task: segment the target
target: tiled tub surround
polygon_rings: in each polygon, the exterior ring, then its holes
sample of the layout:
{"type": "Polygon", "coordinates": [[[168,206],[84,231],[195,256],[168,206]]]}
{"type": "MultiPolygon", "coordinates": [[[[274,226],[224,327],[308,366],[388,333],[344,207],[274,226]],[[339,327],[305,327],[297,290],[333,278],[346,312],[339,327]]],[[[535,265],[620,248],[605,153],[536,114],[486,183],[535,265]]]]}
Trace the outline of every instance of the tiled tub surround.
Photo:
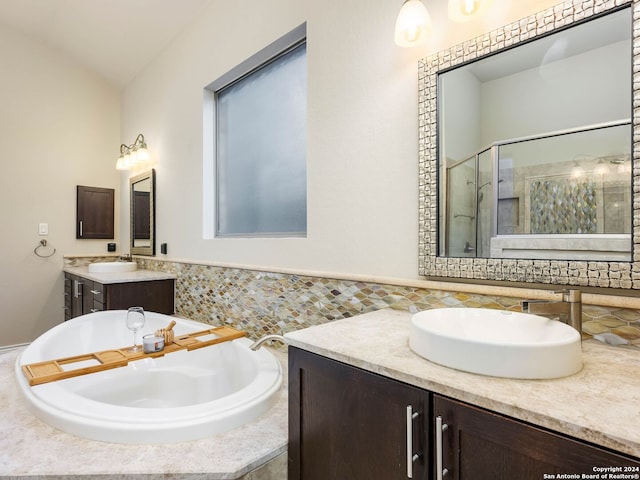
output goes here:
{"type": "Polygon", "coordinates": [[[640,350],[629,348],[613,349],[594,340],[583,341],[583,369],[573,376],[549,380],[519,380],[490,377],[463,372],[440,366],[421,358],[410,350],[407,340],[409,333],[410,313],[387,309],[286,334],[290,345],[416,386],[605,447],[640,458],[640,385],[637,374],[640,369],[640,350]]]}
{"type": "MultiPolygon", "coordinates": [[[[214,480],[218,479],[257,480],[280,480],[286,477],[287,423],[287,403],[286,380],[281,388],[277,404],[257,420],[235,429],[206,439],[172,444],[148,445],[128,445],[97,442],[62,432],[40,421],[28,410],[15,381],[14,363],[22,348],[0,354],[0,454],[0,478],[65,480],[76,474],[80,479],[90,477],[129,480],[150,480],[171,478],[177,480],[214,480]]],[[[286,355],[274,351],[278,357],[286,376],[286,355]]]]}
{"type": "MultiPolygon", "coordinates": [[[[167,261],[145,257],[135,258],[141,269],[156,270],[176,275],[176,315],[215,325],[226,324],[247,332],[250,337],[257,338],[265,334],[288,332],[385,308],[415,312],[438,307],[476,307],[511,310],[519,310],[522,299],[546,299],[558,297],[547,291],[539,290],[419,281],[404,285],[353,280],[328,278],[306,274],[265,272],[256,269],[198,264],[185,261],[167,261]],[[476,292],[496,292],[491,294],[476,292]]],[[[640,298],[612,297],[601,295],[583,295],[583,333],[591,335],[610,331],[630,341],[640,349],[640,298]],[[606,305],[622,305],[627,308],[606,305]],[[594,305],[587,302],[603,304],[594,305]]]]}

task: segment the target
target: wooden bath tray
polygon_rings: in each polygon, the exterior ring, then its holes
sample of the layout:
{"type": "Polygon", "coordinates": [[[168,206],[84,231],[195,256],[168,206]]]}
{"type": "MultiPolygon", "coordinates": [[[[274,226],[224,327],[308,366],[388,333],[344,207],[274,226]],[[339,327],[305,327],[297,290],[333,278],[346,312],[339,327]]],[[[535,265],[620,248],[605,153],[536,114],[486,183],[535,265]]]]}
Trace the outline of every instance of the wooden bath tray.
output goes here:
{"type": "Polygon", "coordinates": [[[175,337],[173,343],[166,345],[163,351],[147,353],[142,352],[132,352],[126,351],[131,347],[123,347],[119,349],[107,350],[23,365],[22,370],[30,385],[32,386],[59,380],[93,373],[119,367],[126,366],[129,362],[147,358],[161,357],[168,353],[183,350],[190,351],[243,337],[246,333],[227,326],[221,326],[205,330],[182,335],[175,337]],[[202,340],[198,337],[217,335],[214,339],[202,340]],[[71,366],[67,370],[63,366],[71,366]]]}

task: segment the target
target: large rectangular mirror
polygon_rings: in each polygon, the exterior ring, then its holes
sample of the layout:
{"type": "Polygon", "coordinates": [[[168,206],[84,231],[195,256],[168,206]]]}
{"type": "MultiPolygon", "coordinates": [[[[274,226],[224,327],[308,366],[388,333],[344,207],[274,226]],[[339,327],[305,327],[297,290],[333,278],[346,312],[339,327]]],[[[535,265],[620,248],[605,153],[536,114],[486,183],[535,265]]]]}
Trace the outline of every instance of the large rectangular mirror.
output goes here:
{"type": "Polygon", "coordinates": [[[633,250],[632,132],[639,130],[631,108],[637,95],[632,84],[632,45],[639,42],[633,35],[631,11],[637,0],[594,6],[593,2],[567,2],[428,58],[420,65],[420,274],[434,276],[626,288],[632,288],[633,250]]]}
{"type": "Polygon", "coordinates": [[[130,179],[130,209],[131,253],[143,255],[155,255],[155,170],[152,170],[136,176],[130,179]]]}

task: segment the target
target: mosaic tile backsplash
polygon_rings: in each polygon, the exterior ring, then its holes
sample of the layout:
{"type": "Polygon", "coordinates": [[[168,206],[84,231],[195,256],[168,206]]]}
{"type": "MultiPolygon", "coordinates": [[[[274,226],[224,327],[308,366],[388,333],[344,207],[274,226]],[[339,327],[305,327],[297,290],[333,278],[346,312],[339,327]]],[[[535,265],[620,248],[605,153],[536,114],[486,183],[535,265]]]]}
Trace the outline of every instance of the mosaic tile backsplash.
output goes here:
{"type": "MultiPolygon", "coordinates": [[[[412,312],[441,307],[477,307],[520,311],[520,299],[516,298],[462,293],[374,283],[266,272],[144,258],[136,258],[140,268],[177,274],[176,289],[176,315],[214,325],[226,324],[245,331],[253,338],[272,333],[284,333],[385,308],[399,309],[412,312]]],[[[640,311],[636,310],[583,305],[583,334],[588,336],[606,332],[612,332],[630,341],[633,346],[640,349],[640,311]]]]}

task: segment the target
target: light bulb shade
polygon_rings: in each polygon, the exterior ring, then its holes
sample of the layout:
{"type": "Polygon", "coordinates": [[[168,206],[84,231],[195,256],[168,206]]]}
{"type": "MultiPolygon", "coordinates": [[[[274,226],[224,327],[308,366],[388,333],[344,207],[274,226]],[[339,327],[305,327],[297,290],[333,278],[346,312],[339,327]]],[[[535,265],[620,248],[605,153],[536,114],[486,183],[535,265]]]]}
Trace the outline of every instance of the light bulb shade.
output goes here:
{"type": "Polygon", "coordinates": [[[142,147],[138,148],[135,153],[136,153],[136,161],[139,163],[146,163],[149,161],[150,157],[149,153],[145,145],[142,147]]]}
{"type": "Polygon", "coordinates": [[[116,168],[118,170],[128,170],[128,166],[126,165],[125,160],[123,155],[122,155],[117,159],[116,168]]]}
{"type": "Polygon", "coordinates": [[[471,20],[473,16],[481,14],[489,8],[493,2],[493,0],[448,0],[448,16],[452,21],[463,22],[471,20]]]}
{"type": "Polygon", "coordinates": [[[609,171],[608,165],[601,160],[596,164],[596,165],[594,170],[596,174],[602,175],[606,175],[610,172],[609,171]]]}
{"type": "Polygon", "coordinates": [[[577,165],[572,168],[571,173],[572,178],[577,179],[582,177],[585,175],[585,171],[583,167],[579,165],[577,165]]]}
{"type": "Polygon", "coordinates": [[[421,0],[405,0],[398,15],[395,28],[395,42],[398,46],[405,47],[412,47],[426,43],[431,31],[431,18],[425,6],[421,0]]]}

